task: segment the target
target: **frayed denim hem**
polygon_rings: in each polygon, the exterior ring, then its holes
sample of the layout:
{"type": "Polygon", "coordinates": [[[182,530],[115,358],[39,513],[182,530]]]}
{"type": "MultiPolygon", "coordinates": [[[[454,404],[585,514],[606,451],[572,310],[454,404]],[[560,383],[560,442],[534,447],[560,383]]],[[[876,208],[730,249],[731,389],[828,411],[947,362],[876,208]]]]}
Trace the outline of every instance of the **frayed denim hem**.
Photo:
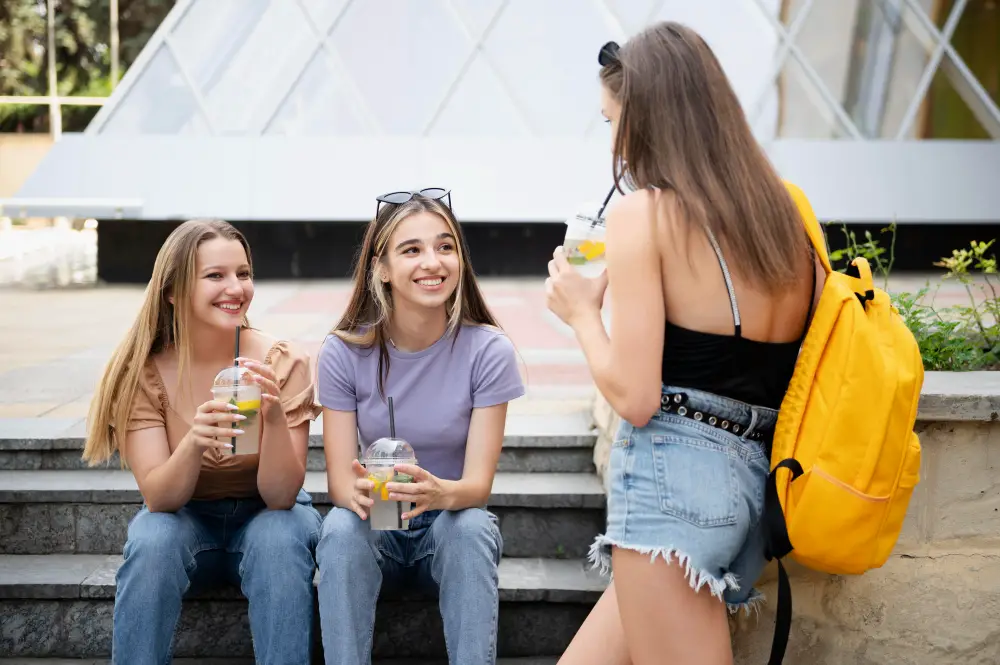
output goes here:
{"type": "Polygon", "coordinates": [[[761,606],[766,602],[766,597],[756,589],[751,589],[750,597],[742,603],[726,603],[728,611],[730,615],[737,615],[742,609],[747,617],[754,613],[759,620],[760,610],[761,606]]]}
{"type": "MultiPolygon", "coordinates": [[[[731,573],[725,574],[721,579],[704,571],[693,568],[688,555],[673,548],[636,546],[623,544],[602,535],[596,538],[590,549],[589,558],[592,568],[599,568],[602,575],[608,576],[611,571],[611,560],[610,547],[616,547],[650,555],[651,563],[660,555],[669,564],[673,558],[684,568],[685,575],[691,587],[697,594],[706,585],[714,596],[723,601],[723,593],[727,590],[739,591],[740,587],[737,577],[731,573]]],[[[755,599],[762,596],[758,593],[747,600],[747,605],[761,602],[755,599]]],[[[734,606],[738,611],[744,604],[734,606]]]]}

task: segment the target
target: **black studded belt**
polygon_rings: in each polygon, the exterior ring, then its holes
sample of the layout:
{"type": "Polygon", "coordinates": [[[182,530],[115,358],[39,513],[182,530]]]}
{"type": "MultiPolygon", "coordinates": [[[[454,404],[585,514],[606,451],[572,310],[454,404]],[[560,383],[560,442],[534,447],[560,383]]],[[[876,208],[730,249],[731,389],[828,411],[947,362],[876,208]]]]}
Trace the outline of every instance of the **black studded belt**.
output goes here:
{"type": "Polygon", "coordinates": [[[728,420],[703,410],[696,410],[687,406],[688,398],[685,393],[669,393],[661,396],[661,411],[688,418],[731,433],[744,436],[744,438],[755,441],[769,442],[773,435],[773,426],[765,428],[756,428],[749,434],[744,433],[750,426],[728,420]]]}

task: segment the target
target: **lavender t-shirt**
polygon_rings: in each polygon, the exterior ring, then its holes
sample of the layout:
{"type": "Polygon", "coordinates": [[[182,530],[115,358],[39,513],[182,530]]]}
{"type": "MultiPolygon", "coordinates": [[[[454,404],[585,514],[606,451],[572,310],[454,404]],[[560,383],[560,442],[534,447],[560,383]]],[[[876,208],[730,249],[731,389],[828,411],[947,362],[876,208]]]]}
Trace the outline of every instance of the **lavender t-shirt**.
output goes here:
{"type": "MultiPolygon", "coordinates": [[[[448,333],[426,349],[412,353],[402,352],[389,345],[390,361],[384,396],[393,398],[396,435],[408,441],[414,449],[419,465],[441,479],[454,480],[461,479],[472,410],[507,402],[523,395],[524,389],[512,344],[502,331],[489,327],[463,324],[457,333],[457,340],[448,333]]],[[[378,347],[367,349],[350,345],[335,335],[328,335],[318,357],[318,390],[320,403],[326,408],[342,411],[356,411],[360,443],[363,450],[372,442],[389,434],[388,406],[378,391],[378,347]]]]}

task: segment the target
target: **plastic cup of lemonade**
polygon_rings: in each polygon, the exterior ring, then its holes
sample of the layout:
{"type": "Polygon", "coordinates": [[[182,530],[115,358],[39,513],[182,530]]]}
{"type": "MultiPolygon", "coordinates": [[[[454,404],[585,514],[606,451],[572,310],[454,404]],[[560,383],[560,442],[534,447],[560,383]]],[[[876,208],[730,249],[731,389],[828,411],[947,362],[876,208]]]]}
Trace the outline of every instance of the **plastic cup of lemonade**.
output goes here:
{"type": "Polygon", "coordinates": [[[411,446],[404,439],[386,437],[377,440],[367,448],[362,461],[368,473],[368,479],[374,483],[374,487],[369,493],[374,502],[369,512],[369,521],[373,530],[406,530],[409,526],[409,520],[401,518],[403,513],[409,510],[409,506],[397,501],[389,499],[389,492],[386,484],[392,482],[403,483],[415,481],[412,477],[406,474],[396,472],[394,466],[398,464],[417,464],[416,456],[411,446]]]}
{"type": "Polygon", "coordinates": [[[234,429],[241,429],[244,433],[234,438],[231,454],[235,455],[250,454],[258,454],[261,431],[260,426],[261,394],[260,386],[253,381],[252,374],[247,368],[233,366],[225,369],[218,373],[214,380],[212,389],[213,399],[235,405],[239,414],[244,416],[245,420],[234,422],[234,429]]]}
{"type": "Polygon", "coordinates": [[[567,226],[563,247],[567,260],[582,275],[589,278],[597,277],[604,271],[606,266],[605,245],[606,228],[604,219],[582,212],[578,212],[565,221],[567,226]]]}

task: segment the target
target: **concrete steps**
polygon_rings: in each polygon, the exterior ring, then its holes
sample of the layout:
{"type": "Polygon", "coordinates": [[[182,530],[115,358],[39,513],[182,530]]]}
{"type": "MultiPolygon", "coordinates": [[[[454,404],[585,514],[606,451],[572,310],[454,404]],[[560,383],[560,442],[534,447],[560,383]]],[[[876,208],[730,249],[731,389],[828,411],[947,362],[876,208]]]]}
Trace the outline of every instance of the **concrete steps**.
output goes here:
{"type": "MultiPolygon", "coordinates": [[[[503,448],[498,467],[500,472],[543,472],[588,473],[594,470],[592,453],[595,437],[588,414],[579,412],[554,416],[527,414],[516,414],[508,417],[503,448]]],[[[23,419],[7,419],[0,431],[0,470],[91,470],[80,458],[85,436],[83,421],[76,419],[27,418],[23,419]]],[[[325,471],[325,462],[322,447],[322,423],[318,420],[311,423],[307,471],[325,471]]],[[[121,468],[117,457],[106,468],[121,468]]]]}
{"type": "MultiPolygon", "coordinates": [[[[0,421],[0,665],[70,665],[106,663],[110,649],[115,578],[128,523],[142,503],[132,474],[117,468],[87,468],[78,461],[83,442],[82,422],[40,419],[0,421]]],[[[608,582],[587,567],[584,558],[595,535],[604,528],[605,498],[592,461],[594,436],[587,413],[509,416],[502,457],[488,505],[498,517],[505,544],[500,570],[499,662],[503,665],[553,665],[608,582]]],[[[244,599],[236,588],[225,588],[186,598],[175,642],[176,663],[227,665],[253,661],[244,599]]],[[[373,661],[385,665],[426,665],[447,661],[436,600],[423,595],[380,596],[373,661]]],[[[320,513],[330,508],[322,462],[321,425],[315,423],[310,440],[310,468],[304,485],[320,513]]]]}
{"type": "MultiPolygon", "coordinates": [[[[115,555],[0,555],[0,613],[5,617],[0,642],[6,655],[29,657],[99,657],[109,650],[116,571],[122,558],[115,555]]],[[[507,655],[558,655],[607,584],[580,560],[559,560],[505,558],[500,565],[500,653],[507,655]]],[[[251,656],[245,601],[234,587],[199,594],[186,600],[177,636],[177,656],[218,657],[251,656]]],[[[444,657],[436,599],[416,594],[380,597],[376,623],[375,653],[380,657],[444,657]]]]}
{"type": "MultiPolygon", "coordinates": [[[[120,553],[126,537],[128,523],[141,506],[142,500],[131,472],[119,470],[88,470],[84,471],[0,471],[0,554],[41,554],[66,553],[111,554],[120,553]]],[[[605,498],[597,476],[593,474],[544,473],[498,473],[488,505],[498,517],[507,556],[584,557],[593,537],[603,526],[605,498]]],[[[325,472],[307,472],[304,486],[319,511],[325,515],[330,506],[325,472]]]]}

